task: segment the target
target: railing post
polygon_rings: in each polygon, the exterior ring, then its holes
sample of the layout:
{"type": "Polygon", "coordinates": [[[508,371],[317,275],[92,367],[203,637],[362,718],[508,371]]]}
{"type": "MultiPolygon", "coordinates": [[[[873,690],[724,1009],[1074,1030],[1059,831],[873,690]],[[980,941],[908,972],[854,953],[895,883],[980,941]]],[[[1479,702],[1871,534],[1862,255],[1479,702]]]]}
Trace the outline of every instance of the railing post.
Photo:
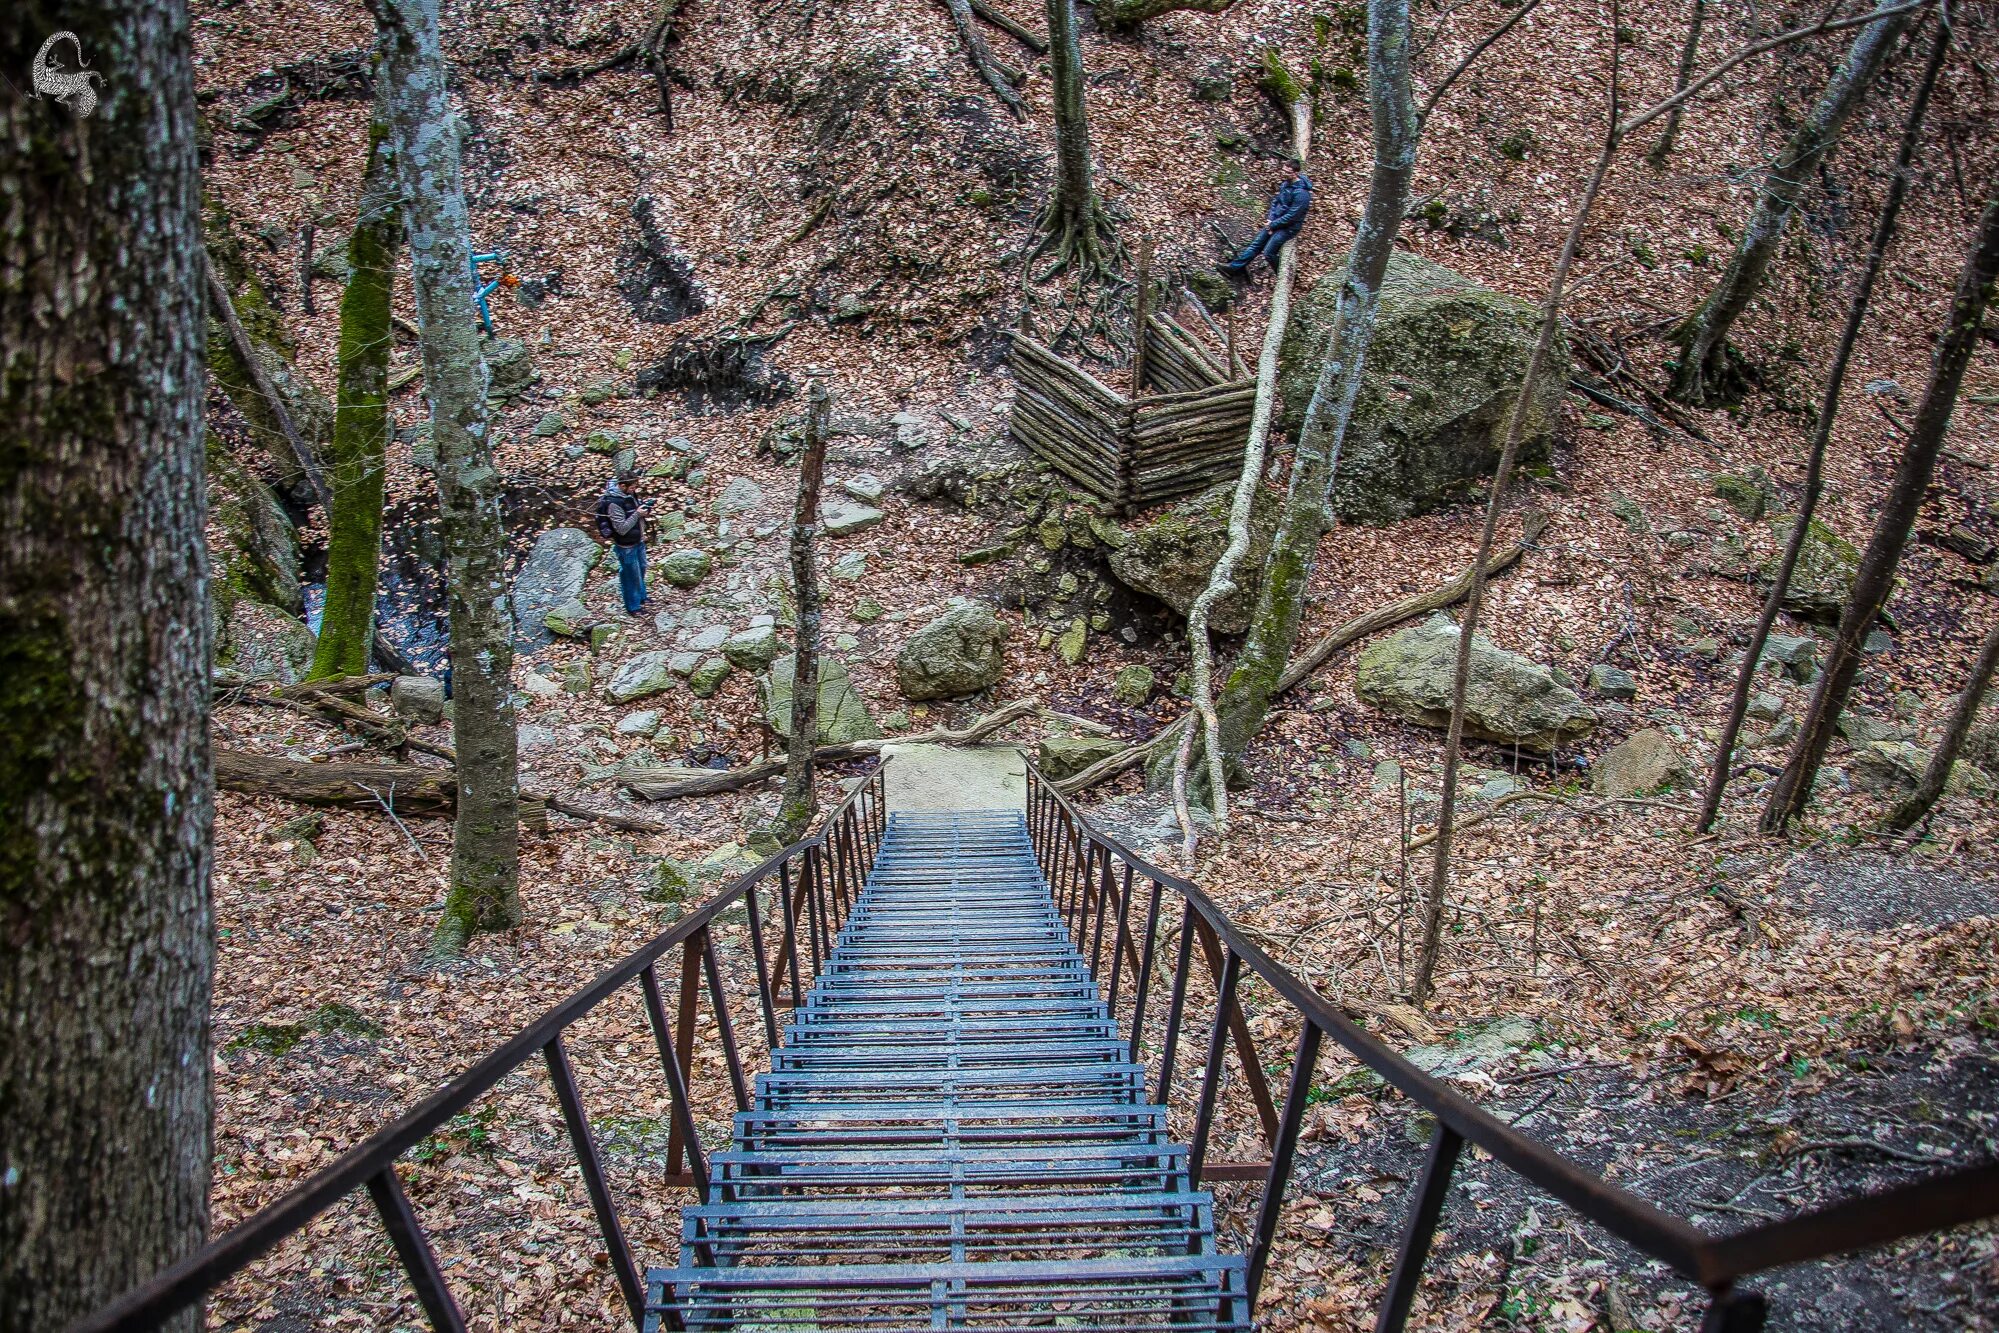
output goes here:
{"type": "Polygon", "coordinates": [[[1141,1044],[1144,1018],[1157,947],[1157,924],[1163,893],[1163,885],[1153,878],[1145,929],[1145,943],[1141,963],[1135,978],[1134,1010],[1128,1059],[1133,1063],[1137,1062],[1141,1044]]]}
{"type": "Polygon", "coordinates": [[[798,909],[802,895],[803,880],[796,889],[792,883],[791,860],[787,859],[779,864],[780,902],[784,933],[780,948],[778,966],[780,988],[783,983],[787,969],[792,991],[791,1008],[795,1011],[802,1003],[802,988],[799,965],[798,929],[798,909]]]}
{"type": "Polygon", "coordinates": [[[821,969],[821,956],[820,881],[819,872],[822,848],[815,842],[806,848],[802,878],[807,916],[807,933],[812,971],[815,977],[821,969]]]}
{"type": "Polygon", "coordinates": [[[758,903],[758,894],[766,880],[750,886],[746,892],[747,915],[757,979],[759,999],[766,1032],[768,1050],[774,1052],[779,1048],[779,1032],[775,1017],[775,1000],[762,928],[761,912],[758,903]]]}
{"type": "Polygon", "coordinates": [[[1113,940],[1113,962],[1108,993],[1108,1009],[1114,1021],[1125,955],[1130,952],[1129,937],[1129,920],[1130,892],[1133,873],[1130,863],[1126,862],[1122,868],[1121,885],[1118,894],[1118,918],[1113,940]]]}
{"type": "Polygon", "coordinates": [[[619,1222],[600,1159],[561,1036],[557,1035],[543,1050],[590,1199],[618,1281],[636,1329],[643,1329],[645,1322],[645,1291],[619,1222]]]}
{"type": "Polygon", "coordinates": [[[745,1076],[736,1041],[712,933],[705,924],[697,936],[701,941],[702,962],[724,1052],[726,1064],[738,1110],[748,1111],[749,1098],[745,1076]]]}
{"type": "Polygon", "coordinates": [[[1227,1049],[1229,1008],[1234,996],[1241,965],[1239,957],[1231,947],[1225,952],[1224,963],[1218,982],[1217,1006],[1209,1040],[1206,1063],[1190,1152],[1189,1174],[1191,1183],[1198,1188],[1205,1159],[1227,1049]]]}
{"type": "Polygon", "coordinates": [[[1271,1246],[1274,1239],[1311,1086],[1322,1038],[1321,1030],[1307,1018],[1300,1036],[1276,1140],[1272,1145],[1272,1158],[1247,1263],[1246,1288],[1253,1313],[1271,1246]]]}
{"type": "MultiPolygon", "coordinates": [[[[692,1055],[700,979],[700,956],[696,940],[691,936],[683,944],[675,1023],[673,1031],[673,1046],[677,1057],[682,1089],[692,1086],[692,1055]]],[[[667,1171],[670,1176],[680,1170],[683,1129],[677,1117],[669,1127],[667,1159],[667,1171]]],[[[691,1156],[696,1147],[697,1136],[692,1126],[692,1109],[690,1100],[688,1123],[684,1135],[691,1156]]]]}
{"type": "Polygon", "coordinates": [[[1717,1290],[1700,1326],[1700,1333],[1762,1333],[1767,1315],[1767,1301],[1761,1293],[1730,1286],[1717,1290]]]}
{"type": "Polygon", "coordinates": [[[670,1157],[667,1174],[678,1172],[679,1155],[673,1148],[684,1139],[690,1172],[696,1184],[697,1197],[704,1205],[709,1199],[710,1177],[692,1111],[686,1064],[678,1051],[670,1031],[655,968],[649,965],[640,973],[645,1006],[669,1087],[671,1124],[669,1131],[670,1157]]]}
{"type": "Polygon", "coordinates": [[[367,1187],[404,1270],[435,1333],[465,1333],[465,1322],[442,1276],[435,1257],[391,1164],[367,1181],[367,1187]]]}
{"type": "Polygon", "coordinates": [[[1093,980],[1101,977],[1101,948],[1111,896],[1113,873],[1111,866],[1111,854],[1108,848],[1103,848],[1096,862],[1096,872],[1093,885],[1096,906],[1094,926],[1089,945],[1089,965],[1093,980]]]}
{"type": "Polygon", "coordinates": [[[1154,1102],[1162,1106],[1167,1104],[1176,1063],[1178,1038],[1184,1014],[1187,980],[1191,965],[1193,907],[1191,901],[1183,899],[1184,909],[1177,955],[1177,961],[1163,1040],[1162,1063],[1154,1102]]]}
{"type": "Polygon", "coordinates": [[[1429,1254],[1435,1229],[1463,1142],[1461,1136],[1439,1120],[1432,1141],[1428,1160],[1406,1221],[1403,1244],[1376,1325],[1376,1333],[1401,1333],[1408,1315],[1429,1254]]]}

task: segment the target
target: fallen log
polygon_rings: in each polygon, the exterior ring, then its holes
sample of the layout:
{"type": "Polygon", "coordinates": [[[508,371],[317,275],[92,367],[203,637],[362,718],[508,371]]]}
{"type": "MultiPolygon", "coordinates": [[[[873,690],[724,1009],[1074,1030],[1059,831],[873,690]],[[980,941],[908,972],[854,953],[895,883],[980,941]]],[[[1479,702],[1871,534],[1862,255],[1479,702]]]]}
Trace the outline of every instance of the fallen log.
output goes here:
{"type": "MultiPolygon", "coordinates": [[[[1040,712],[1040,700],[1028,697],[977,720],[961,731],[942,728],[900,737],[872,739],[815,747],[814,765],[877,756],[886,745],[897,744],[973,745],[1011,724],[1040,712]]],[[[740,790],[766,782],[782,774],[786,761],[775,759],[733,769],[722,770],[692,778],[678,777],[655,781],[637,775],[622,778],[623,787],[649,800],[663,800],[740,790]]]]}
{"type": "MultiPolygon", "coordinates": [[[[1452,579],[1430,591],[1397,600],[1343,623],[1289,661],[1273,692],[1273,697],[1287,693],[1318,670],[1334,653],[1360,639],[1410,619],[1454,604],[1468,594],[1474,572],[1468,567],[1452,579]]],[[[1141,764],[1156,743],[1179,734],[1188,719],[1185,715],[1148,738],[1053,785],[1066,796],[1087,789],[1141,764]]],[[[1545,530],[1549,517],[1541,510],[1530,510],[1525,514],[1521,536],[1504,550],[1496,551],[1486,565],[1486,578],[1494,577],[1515,565],[1545,530]]]]}

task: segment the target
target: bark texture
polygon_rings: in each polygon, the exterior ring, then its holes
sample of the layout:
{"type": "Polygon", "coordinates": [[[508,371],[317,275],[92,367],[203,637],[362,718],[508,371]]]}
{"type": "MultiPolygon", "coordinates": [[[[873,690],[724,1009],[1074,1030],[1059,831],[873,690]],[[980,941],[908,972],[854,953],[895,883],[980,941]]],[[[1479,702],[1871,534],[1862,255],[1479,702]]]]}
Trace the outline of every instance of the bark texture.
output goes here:
{"type": "Polygon", "coordinates": [[[792,706],[777,834],[779,841],[788,844],[804,834],[816,810],[813,776],[819,689],[818,651],[823,604],[813,558],[829,423],[830,399],[823,379],[815,376],[808,385],[804,444],[800,459],[799,484],[789,550],[797,622],[792,706]]]}
{"type": "Polygon", "coordinates": [[[1731,398],[1727,337],[1734,324],[1761,289],[1802,191],[1836,145],[1846,122],[1865,95],[1912,17],[1906,9],[1885,13],[1861,29],[1823,93],[1764,176],[1753,213],[1716,288],[1679,330],[1680,355],[1672,396],[1697,407],[1731,398]]]}
{"type": "Polygon", "coordinates": [[[1718,815],[1759,662],[1801,556],[1823,488],[1824,461],[1850,361],[1890,244],[1897,228],[1929,100],[1950,47],[1949,27],[1940,24],[1934,37],[1930,57],[1907,114],[1896,161],[1863,268],[1853,290],[1842,335],[1830,367],[1807,456],[1807,466],[1800,503],[1772,585],[1745,650],[1696,825],[1698,832],[1709,832],[1718,815]]]}
{"type": "Polygon", "coordinates": [[[1056,135],[1056,188],[1045,223],[1046,237],[1041,248],[1055,250],[1056,260],[1050,272],[1072,266],[1089,273],[1108,266],[1113,256],[1109,222],[1094,187],[1094,166],[1087,119],[1084,76],[1073,0],[1046,0],[1056,135]]]}
{"type": "Polygon", "coordinates": [[[486,398],[488,374],[479,342],[469,260],[471,250],[454,115],[449,104],[440,45],[437,0],[370,0],[378,25],[381,66],[405,206],[428,401],[431,408],[442,530],[446,549],[458,790],[450,888],[435,942],[440,952],[456,953],[474,931],[502,930],[518,924],[518,771],[511,675],[513,656],[499,472],[493,462],[486,398]]]}
{"type": "Polygon", "coordinates": [[[1361,384],[1365,357],[1374,330],[1380,287],[1408,202],[1418,147],[1418,125],[1411,96],[1409,0],[1368,0],[1369,89],[1373,144],[1369,197],[1353,243],[1336,323],[1300,432],[1284,507],[1264,573],[1247,640],[1231,671],[1217,706],[1221,745],[1225,757],[1239,757],[1264,720],[1299,635],[1338,458],[1361,384]]]}
{"type": "Polygon", "coordinates": [[[1916,414],[1871,540],[1866,548],[1833,643],[1791,757],[1773,787],[1761,820],[1765,831],[1779,831],[1802,813],[1860,665],[1863,644],[1891,593],[1900,556],[1914,525],[1940,453],[1966,368],[1999,275],[1999,185],[1988,186],[1977,240],[1965,265],[1938,343],[1931,379],[1916,414]]]}
{"type": "Polygon", "coordinates": [[[341,301],[337,404],[330,456],[329,535],[324,609],[310,678],[366,674],[372,645],[384,504],[386,451],[390,426],[386,385],[393,334],[391,307],[395,262],[402,230],[395,163],[386,117],[379,110],[369,136],[369,149],[356,222],[349,243],[351,274],[341,301]]]}
{"type": "MultiPolygon", "coordinates": [[[[207,713],[209,655],[202,434],[203,268],[187,14],[178,0],[30,2],[0,13],[0,92],[0,973],[0,1329],[56,1330],[204,1240],[211,1147],[208,1006],[212,970],[207,713]],[[74,31],[99,82],[93,114],[21,90],[40,43],[57,28],[74,31]]],[[[168,1326],[192,1330],[200,1316],[192,1310],[168,1326]]]]}

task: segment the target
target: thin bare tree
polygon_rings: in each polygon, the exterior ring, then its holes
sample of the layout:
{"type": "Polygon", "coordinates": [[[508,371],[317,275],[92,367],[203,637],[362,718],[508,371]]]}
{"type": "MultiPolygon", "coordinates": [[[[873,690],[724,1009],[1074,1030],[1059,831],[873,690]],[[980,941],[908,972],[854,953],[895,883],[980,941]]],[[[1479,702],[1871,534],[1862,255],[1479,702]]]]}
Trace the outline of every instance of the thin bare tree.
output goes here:
{"type": "MultiPolygon", "coordinates": [[[[1704,22],[1706,0],[1693,0],[1676,77],[1675,91],[1684,90],[1697,67],[1699,41],[1704,22]]],[[[1663,168],[1675,146],[1681,124],[1684,107],[1676,106],[1668,115],[1659,137],[1647,155],[1647,162],[1655,168],[1663,168]]]]}
{"type": "Polygon", "coordinates": [[[819,671],[818,666],[822,605],[813,552],[823,477],[831,402],[822,376],[814,374],[808,383],[805,431],[789,551],[796,615],[793,689],[784,778],[776,831],[778,842],[788,844],[804,834],[816,810],[813,776],[818,720],[819,671]]]}
{"type": "Polygon", "coordinates": [[[1958,755],[1976,719],[1978,710],[1999,662],[1999,623],[1995,623],[1986,635],[1969,677],[1936,748],[1927,764],[1915,792],[1894,806],[1884,821],[1890,829],[1905,830],[1924,820],[1944,791],[1958,755]]]}

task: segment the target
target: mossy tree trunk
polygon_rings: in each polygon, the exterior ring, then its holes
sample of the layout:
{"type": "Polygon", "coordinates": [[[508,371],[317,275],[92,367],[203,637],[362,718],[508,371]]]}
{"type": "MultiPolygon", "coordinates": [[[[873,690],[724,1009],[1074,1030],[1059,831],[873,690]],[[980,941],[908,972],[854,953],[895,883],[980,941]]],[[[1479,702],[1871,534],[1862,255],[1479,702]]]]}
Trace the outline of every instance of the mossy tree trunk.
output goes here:
{"type": "Polygon", "coordinates": [[[1921,509],[1968,364],[1999,275],[1999,181],[1988,187],[1977,240],[1966,262],[1939,340],[1930,382],[1912,424],[1870,543],[1864,552],[1832,646],[1790,758],[1771,791],[1761,820],[1764,831],[1780,831],[1802,813],[1859,668],[1863,645],[1893,589],[1899,559],[1921,509]]]}
{"type": "Polygon", "coordinates": [[[799,480],[789,552],[797,620],[792,701],[784,777],[776,837],[785,845],[803,836],[816,810],[813,776],[818,717],[819,671],[818,654],[823,604],[813,557],[829,424],[829,396],[823,378],[815,375],[808,384],[805,435],[800,459],[799,480]]]}
{"type": "Polygon", "coordinates": [[[1369,89],[1374,150],[1368,200],[1354,239],[1334,327],[1300,431],[1283,510],[1262,579],[1247,638],[1216,705],[1223,754],[1238,759],[1262,724],[1299,634],[1339,456],[1361,386],[1367,351],[1373,335],[1381,285],[1408,202],[1418,147],[1418,125],[1411,96],[1409,0],[1368,0],[1369,89]]]}
{"type": "MultiPolygon", "coordinates": [[[[0,9],[0,200],[0,505],[0,1177],[0,1329],[54,1330],[184,1255],[206,1237],[211,1145],[209,998],[213,967],[208,728],[210,621],[205,602],[202,243],[188,21],[180,0],[73,0],[0,9]],[[94,109],[26,95],[21,86],[43,40],[58,28],[74,31],[91,69],[103,72],[94,109]]],[[[189,1331],[201,1322],[193,1309],[166,1326],[189,1331]]]]}
{"type": "Polygon", "coordinates": [[[1680,401],[1699,406],[1726,401],[1734,396],[1727,338],[1735,323],[1762,288],[1789,221],[1806,186],[1838,142],[1847,120],[1863,98],[1913,16],[1907,11],[1887,14],[1862,27],[1823,93],[1763,177],[1754,209],[1717,287],[1676,332],[1680,353],[1671,394],[1680,401]]]}
{"type": "Polygon", "coordinates": [[[352,272],[341,301],[338,388],[329,473],[331,498],[324,612],[309,679],[366,673],[373,639],[385,487],[386,450],[390,426],[386,388],[393,333],[391,310],[395,261],[403,229],[395,163],[386,116],[380,107],[369,134],[369,146],[356,223],[348,246],[352,272]]]}
{"type": "Polygon", "coordinates": [[[479,343],[469,259],[471,248],[454,117],[448,99],[439,32],[438,0],[369,0],[377,21],[381,68],[405,205],[427,394],[431,409],[442,531],[446,552],[458,793],[449,894],[434,945],[443,953],[458,953],[472,933],[519,925],[517,744],[511,682],[513,654],[505,565],[505,533],[486,402],[488,374],[479,343]]]}
{"type": "Polygon", "coordinates": [[[1805,476],[1791,532],[1757,622],[1746,645],[1695,825],[1698,832],[1709,832],[1719,814],[1757,669],[1808,539],[1823,488],[1824,462],[1851,359],[1906,197],[1927,106],[1950,48],[1951,32],[1941,23],[1932,41],[1930,56],[1907,113],[1897,158],[1872,236],[1868,254],[1850,297],[1844,327],[1828,372],[1807,456],[1805,476]]]}
{"type": "Polygon", "coordinates": [[[1041,249],[1055,251],[1056,259],[1050,273],[1072,266],[1087,275],[1111,266],[1115,244],[1109,220],[1094,187],[1094,167],[1087,116],[1084,75],[1073,0],[1047,0],[1056,141],[1056,187],[1044,225],[1046,233],[1041,249]]]}

